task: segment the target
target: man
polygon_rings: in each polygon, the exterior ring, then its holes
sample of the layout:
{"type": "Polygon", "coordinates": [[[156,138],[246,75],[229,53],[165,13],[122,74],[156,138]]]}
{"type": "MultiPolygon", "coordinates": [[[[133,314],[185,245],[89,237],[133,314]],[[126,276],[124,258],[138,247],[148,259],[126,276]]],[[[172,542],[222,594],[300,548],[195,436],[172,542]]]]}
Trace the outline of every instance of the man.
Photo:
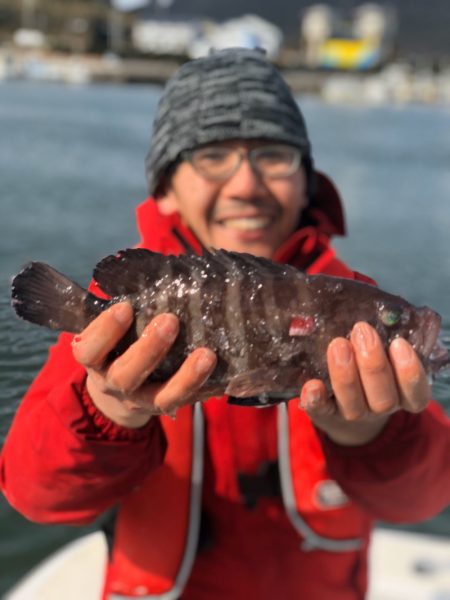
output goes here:
{"type": "MultiPolygon", "coordinates": [[[[138,340],[115,361],[106,359],[133,322],[132,307],[121,302],[100,315],[76,338],[63,334],[21,405],[6,441],[1,462],[2,488],[11,504],[33,521],[85,524],[112,507],[117,507],[104,598],[261,599],[354,600],[363,598],[367,583],[367,550],[373,519],[380,518],[398,522],[425,519],[439,512],[450,501],[449,422],[434,402],[420,360],[406,340],[395,339],[386,355],[376,331],[366,323],[356,323],[349,339],[333,339],[326,353],[334,395],[330,399],[321,380],[307,381],[297,398],[277,407],[247,408],[231,405],[226,397],[209,397],[207,381],[217,362],[212,349],[196,348],[172,378],[163,384],[147,383],[147,378],[169,351],[179,332],[178,318],[168,313],[155,317],[138,340]]],[[[146,167],[151,198],[137,210],[142,246],[165,253],[200,252],[205,246],[261,255],[305,270],[369,281],[338,260],[328,242],[332,235],[345,233],[339,196],[329,179],[314,169],[309,140],[301,113],[280,74],[260,52],[231,48],[185,64],[166,86],[159,105],[146,167]]]]}

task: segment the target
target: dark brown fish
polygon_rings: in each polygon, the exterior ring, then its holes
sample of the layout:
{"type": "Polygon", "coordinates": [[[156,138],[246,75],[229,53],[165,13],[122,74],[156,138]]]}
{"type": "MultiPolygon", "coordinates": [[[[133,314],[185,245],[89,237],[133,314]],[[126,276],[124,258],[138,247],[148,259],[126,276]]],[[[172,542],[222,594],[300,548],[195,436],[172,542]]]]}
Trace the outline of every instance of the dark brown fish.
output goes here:
{"type": "Polygon", "coordinates": [[[433,374],[450,363],[449,355],[438,341],[441,320],[438,314],[427,307],[416,308],[401,298],[387,293],[373,286],[351,280],[322,275],[308,276],[290,266],[276,264],[266,259],[220,250],[198,256],[165,256],[142,249],[134,249],[104,258],[94,269],[94,278],[111,300],[99,299],[47,265],[37,262],[29,263],[12,281],[12,305],[19,316],[29,321],[55,329],[78,333],[103,310],[120,301],[129,300],[135,309],[135,323],[117,353],[122,351],[139,336],[148,322],[159,313],[172,312],[181,319],[180,333],[171,351],[150,378],[155,381],[164,381],[178,369],[187,354],[197,347],[206,346],[218,353],[218,364],[209,381],[243,404],[273,402],[297,395],[301,384],[311,378],[320,378],[329,383],[326,361],[326,349],[329,342],[336,336],[348,337],[356,321],[366,321],[375,327],[386,347],[395,337],[404,337],[414,346],[428,373],[433,374]]]}

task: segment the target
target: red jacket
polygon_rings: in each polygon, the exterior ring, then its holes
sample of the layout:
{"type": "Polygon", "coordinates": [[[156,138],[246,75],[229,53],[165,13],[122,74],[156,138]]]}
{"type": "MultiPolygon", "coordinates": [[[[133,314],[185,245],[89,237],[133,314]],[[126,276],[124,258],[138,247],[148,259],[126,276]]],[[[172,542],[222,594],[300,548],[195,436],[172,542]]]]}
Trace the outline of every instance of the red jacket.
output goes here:
{"type": "MultiPolygon", "coordinates": [[[[301,545],[302,537],[293,527],[279,496],[260,497],[252,508],[247,508],[238,480],[256,475],[262,464],[278,460],[276,408],[247,409],[226,404],[223,399],[211,399],[204,404],[206,446],[202,505],[209,524],[211,546],[200,548],[182,596],[183,600],[297,598],[312,600],[354,600],[363,598],[367,582],[367,547],[373,518],[405,523],[432,517],[450,502],[449,421],[435,403],[419,415],[397,412],[376,441],[359,448],[343,448],[334,444],[312,426],[304,413],[293,409],[295,401],[291,401],[291,457],[297,508],[317,533],[328,538],[362,538],[360,549],[336,553],[321,549],[309,550],[301,545]]],[[[171,457],[171,441],[168,450],[160,420],[153,419],[140,430],[128,430],[113,424],[96,410],[84,388],[85,372],[74,360],[70,348],[71,336],[62,334],[50,357],[23,400],[4,445],[0,468],[2,490],[11,504],[26,517],[37,522],[87,524],[112,505],[133,506],[137,523],[120,529],[120,509],[117,547],[133,542],[134,532],[145,531],[149,525],[138,519],[140,507],[145,506],[144,490],[150,504],[155,501],[158,480],[171,457]]],[[[336,259],[327,241],[330,234],[342,231],[340,209],[334,205],[334,212],[315,209],[314,223],[293,235],[276,256],[279,261],[287,261],[312,271],[361,278],[336,259]]],[[[198,243],[175,217],[162,217],[150,200],[138,209],[138,220],[143,246],[166,253],[184,252],[183,240],[197,250],[198,243]]],[[[167,541],[160,554],[171,551],[172,537],[177,535],[177,521],[162,520],[160,539],[167,541]]],[[[119,591],[113,564],[107,576],[107,591],[119,591]]],[[[161,519],[149,516],[153,529],[161,519]]]]}

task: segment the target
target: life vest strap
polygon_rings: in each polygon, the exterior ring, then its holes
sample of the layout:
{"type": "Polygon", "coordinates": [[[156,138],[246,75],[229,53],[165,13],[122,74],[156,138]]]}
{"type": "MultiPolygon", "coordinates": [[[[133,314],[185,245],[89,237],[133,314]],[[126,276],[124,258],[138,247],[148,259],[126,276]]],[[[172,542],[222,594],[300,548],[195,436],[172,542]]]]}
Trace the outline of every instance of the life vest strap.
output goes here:
{"type": "Polygon", "coordinates": [[[192,462],[189,513],[189,522],[186,542],[182,560],[172,588],[168,591],[157,594],[146,594],[144,590],[136,590],[136,594],[132,596],[116,593],[112,593],[107,596],[108,600],[124,600],[138,597],[142,600],[178,600],[181,595],[189,577],[196,557],[201,518],[201,507],[204,461],[205,428],[203,410],[200,402],[196,402],[193,408],[192,462]]]}
{"type": "Polygon", "coordinates": [[[339,539],[327,538],[316,533],[301,516],[297,509],[292,477],[291,462],[289,448],[290,444],[289,435],[289,423],[287,402],[278,404],[278,461],[280,472],[280,476],[282,496],[286,512],[293,526],[303,539],[300,547],[305,551],[319,550],[323,550],[331,552],[345,552],[357,550],[361,548],[363,544],[363,540],[359,538],[339,539]]]}

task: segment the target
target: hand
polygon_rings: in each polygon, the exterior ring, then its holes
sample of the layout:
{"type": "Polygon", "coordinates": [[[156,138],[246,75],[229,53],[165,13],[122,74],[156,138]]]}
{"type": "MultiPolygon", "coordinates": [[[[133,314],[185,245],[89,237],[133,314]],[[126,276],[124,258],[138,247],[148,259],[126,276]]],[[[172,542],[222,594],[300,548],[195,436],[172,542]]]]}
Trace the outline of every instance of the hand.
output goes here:
{"type": "Polygon", "coordinates": [[[130,303],[122,302],[114,305],[102,313],[79,335],[75,337],[72,345],[75,358],[87,371],[87,389],[94,403],[101,412],[115,423],[130,428],[136,428],[145,425],[153,415],[166,414],[174,415],[177,408],[208,397],[199,390],[214,369],[217,360],[214,352],[206,348],[199,348],[192,352],[174,375],[164,383],[147,383],[146,379],[168,353],[179,332],[179,321],[175,315],[169,313],[157,315],[145,328],[140,338],[127,349],[123,354],[111,362],[106,363],[107,357],[126,333],[133,321],[133,311],[130,303]]]}
{"type": "Polygon", "coordinates": [[[401,409],[414,413],[424,410],[431,398],[431,388],[419,358],[409,343],[402,338],[394,339],[386,353],[377,332],[368,323],[357,323],[351,333],[350,339],[336,338],[328,345],[327,356],[328,366],[334,398],[330,398],[323,383],[318,380],[311,380],[304,385],[301,393],[300,406],[305,409],[317,427],[326,432],[329,437],[337,443],[345,445],[359,445],[369,442],[380,433],[392,413],[401,409]]]}

